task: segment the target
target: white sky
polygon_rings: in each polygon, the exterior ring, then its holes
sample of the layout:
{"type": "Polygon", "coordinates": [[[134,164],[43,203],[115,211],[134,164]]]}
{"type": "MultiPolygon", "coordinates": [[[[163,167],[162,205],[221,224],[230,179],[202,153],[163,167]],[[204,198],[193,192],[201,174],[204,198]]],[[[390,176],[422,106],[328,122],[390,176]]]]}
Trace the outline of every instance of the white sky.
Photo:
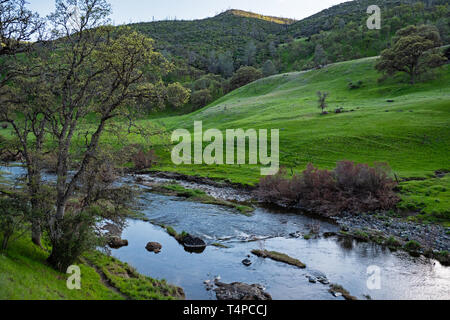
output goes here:
{"type": "MultiPolygon", "coordinates": [[[[347,1],[333,0],[235,0],[128,0],[109,0],[108,2],[112,5],[113,11],[112,19],[115,24],[121,24],[133,22],[146,22],[154,20],[159,20],[169,18],[173,18],[190,20],[195,19],[200,19],[213,16],[227,9],[239,9],[267,15],[282,17],[293,18],[299,20],[307,17],[332,6],[347,1]]],[[[54,10],[54,0],[28,0],[30,9],[39,13],[43,16],[45,16],[54,10]]]]}

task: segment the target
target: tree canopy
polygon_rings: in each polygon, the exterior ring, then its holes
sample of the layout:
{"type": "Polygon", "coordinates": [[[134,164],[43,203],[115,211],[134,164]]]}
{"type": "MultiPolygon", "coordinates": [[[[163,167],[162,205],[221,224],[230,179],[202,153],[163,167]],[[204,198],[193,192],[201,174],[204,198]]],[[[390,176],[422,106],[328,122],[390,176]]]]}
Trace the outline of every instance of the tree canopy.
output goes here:
{"type": "Polygon", "coordinates": [[[431,26],[423,25],[418,27],[414,26],[409,26],[398,31],[393,41],[394,43],[392,47],[383,51],[380,59],[376,66],[376,69],[390,76],[394,75],[399,72],[403,72],[409,75],[411,83],[414,84],[419,76],[428,70],[442,65],[447,60],[443,54],[437,49],[441,44],[440,36],[438,30],[431,26]]]}

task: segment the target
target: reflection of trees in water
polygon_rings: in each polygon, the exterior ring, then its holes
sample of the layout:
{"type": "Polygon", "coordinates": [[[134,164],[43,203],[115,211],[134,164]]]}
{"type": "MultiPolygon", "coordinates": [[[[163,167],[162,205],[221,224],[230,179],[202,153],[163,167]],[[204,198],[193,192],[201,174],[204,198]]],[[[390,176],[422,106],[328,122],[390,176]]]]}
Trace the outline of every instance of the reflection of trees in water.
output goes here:
{"type": "Polygon", "coordinates": [[[351,251],[357,254],[362,257],[376,257],[381,255],[386,254],[389,249],[380,245],[373,243],[359,242],[350,237],[339,237],[337,243],[344,250],[345,254],[351,251]]]}
{"type": "Polygon", "coordinates": [[[341,237],[343,238],[339,238],[337,242],[342,249],[347,250],[352,250],[354,245],[354,240],[352,238],[346,237],[341,237]]]}

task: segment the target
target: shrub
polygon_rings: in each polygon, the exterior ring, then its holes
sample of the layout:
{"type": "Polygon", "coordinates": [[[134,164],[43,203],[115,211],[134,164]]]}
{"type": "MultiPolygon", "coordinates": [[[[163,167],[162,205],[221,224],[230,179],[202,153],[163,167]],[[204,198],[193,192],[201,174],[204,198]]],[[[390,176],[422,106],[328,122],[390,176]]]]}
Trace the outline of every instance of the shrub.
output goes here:
{"type": "Polygon", "coordinates": [[[7,129],[8,128],[8,124],[6,123],[2,123],[1,125],[2,129],[7,129]]]}
{"type": "Polygon", "coordinates": [[[183,87],[181,84],[177,83],[172,83],[174,84],[169,84],[167,88],[167,100],[170,105],[177,108],[181,107],[187,103],[189,101],[190,97],[190,90],[183,87]]]}
{"type": "Polygon", "coordinates": [[[192,94],[191,98],[191,102],[194,108],[198,109],[199,108],[205,107],[207,105],[211,102],[212,102],[213,98],[211,94],[209,89],[204,89],[202,90],[196,91],[192,94]]]}
{"type": "Polygon", "coordinates": [[[267,60],[264,64],[262,68],[262,70],[264,77],[268,77],[273,75],[277,73],[277,70],[274,64],[271,60],[267,60]]]}
{"type": "Polygon", "coordinates": [[[400,242],[394,237],[392,236],[390,237],[386,240],[385,245],[391,248],[397,248],[401,246],[400,242]]]}
{"type": "Polygon", "coordinates": [[[286,177],[285,171],[281,171],[278,175],[262,178],[257,192],[260,199],[270,203],[276,203],[288,206],[302,207],[325,216],[337,215],[344,211],[357,212],[364,212],[378,210],[388,210],[394,207],[399,200],[393,190],[396,184],[389,176],[389,167],[385,164],[376,164],[373,169],[367,165],[354,163],[349,161],[343,161],[338,163],[335,171],[321,170],[309,164],[306,170],[300,175],[295,175],[291,178],[286,177]]]}
{"type": "Polygon", "coordinates": [[[141,150],[132,156],[132,161],[134,164],[135,169],[140,170],[142,170],[150,168],[157,162],[157,157],[154,150],[151,150],[147,152],[141,150]]]}
{"type": "Polygon", "coordinates": [[[64,218],[60,223],[59,227],[62,232],[58,234],[53,234],[49,229],[50,239],[51,237],[52,250],[51,254],[47,260],[50,265],[60,272],[65,272],[69,266],[75,263],[82,253],[91,250],[100,245],[102,245],[101,240],[96,233],[96,218],[92,216],[85,211],[78,214],[73,212],[68,212],[64,218]]]}
{"type": "Polygon", "coordinates": [[[322,114],[324,114],[326,113],[326,109],[328,106],[326,102],[326,100],[329,94],[327,92],[323,92],[323,93],[320,91],[317,92],[318,100],[318,108],[322,110],[322,114]]]}
{"type": "Polygon", "coordinates": [[[261,71],[253,67],[241,67],[233,76],[230,81],[231,90],[234,90],[257,80],[263,77],[263,75],[261,71]]]}
{"type": "Polygon", "coordinates": [[[421,245],[416,241],[414,240],[412,240],[408,242],[404,246],[407,251],[417,251],[421,249],[421,245]]]}
{"type": "Polygon", "coordinates": [[[2,236],[0,246],[0,251],[5,251],[7,248],[10,241],[14,234],[19,233],[27,230],[26,224],[28,217],[29,219],[30,211],[26,199],[25,199],[17,194],[11,193],[9,196],[0,196],[0,233],[2,236]]]}
{"type": "Polygon", "coordinates": [[[358,82],[350,82],[348,85],[349,89],[352,90],[361,88],[363,86],[363,82],[360,80],[356,81],[358,82]]]}

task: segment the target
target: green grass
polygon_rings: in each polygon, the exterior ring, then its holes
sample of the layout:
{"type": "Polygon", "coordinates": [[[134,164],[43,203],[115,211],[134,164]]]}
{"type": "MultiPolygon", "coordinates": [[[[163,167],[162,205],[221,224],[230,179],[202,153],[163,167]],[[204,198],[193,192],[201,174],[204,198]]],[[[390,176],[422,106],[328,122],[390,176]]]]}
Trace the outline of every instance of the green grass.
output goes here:
{"type": "Polygon", "coordinates": [[[68,275],[60,273],[54,270],[46,264],[47,253],[41,249],[33,245],[30,240],[23,238],[12,243],[5,255],[0,255],[0,300],[123,300],[122,296],[114,292],[102,283],[100,277],[93,268],[83,264],[78,264],[81,270],[81,290],[71,290],[67,289],[66,283],[68,275]]]}
{"type": "Polygon", "coordinates": [[[404,245],[405,250],[410,251],[417,251],[421,249],[423,247],[416,241],[412,240],[408,242],[404,245]]]}
{"type": "Polygon", "coordinates": [[[184,299],[184,293],[182,289],[169,284],[164,280],[156,280],[140,274],[132,267],[112,257],[107,256],[98,252],[91,252],[84,255],[87,260],[101,270],[111,284],[127,297],[134,300],[165,300],[184,299]]]}
{"type": "Polygon", "coordinates": [[[410,217],[410,220],[422,222],[434,222],[443,223],[446,227],[450,227],[450,175],[447,175],[442,178],[430,178],[422,181],[416,180],[400,183],[400,189],[401,201],[399,205],[399,209],[419,214],[410,217]]]}
{"type": "Polygon", "coordinates": [[[122,300],[126,299],[143,300],[166,300],[184,298],[184,294],[181,288],[170,285],[165,280],[156,280],[139,274],[129,265],[99,252],[93,252],[86,254],[76,265],[80,267],[81,273],[81,290],[68,290],[66,282],[69,275],[55,271],[46,262],[49,253],[33,245],[27,235],[11,243],[8,249],[4,254],[0,254],[0,300],[122,300]],[[102,271],[114,289],[104,283],[99,274],[91,265],[102,271]]]}
{"type": "MultiPolygon", "coordinates": [[[[450,65],[444,66],[434,79],[411,86],[401,76],[378,84],[379,75],[374,69],[375,59],[369,58],[332,65],[322,70],[280,75],[260,80],[233,92],[203,109],[188,115],[151,120],[164,126],[170,131],[181,127],[193,131],[193,121],[203,121],[204,130],[215,127],[221,130],[240,128],[247,129],[280,129],[281,164],[296,171],[302,171],[310,162],[321,168],[333,168],[338,160],[347,159],[362,163],[388,162],[396,173],[403,177],[424,177],[431,174],[436,170],[448,167],[448,159],[450,155],[450,65]],[[317,108],[316,94],[318,90],[329,92],[329,109],[332,113],[337,107],[344,107],[345,113],[322,116],[317,108]],[[364,81],[364,87],[354,90],[348,90],[348,82],[358,80],[364,81]],[[388,103],[391,99],[396,102],[388,103]]],[[[247,184],[256,184],[260,177],[260,166],[240,165],[188,165],[174,166],[170,160],[170,153],[155,141],[154,146],[158,151],[161,163],[157,170],[180,172],[184,174],[206,176],[247,184]]]]}

